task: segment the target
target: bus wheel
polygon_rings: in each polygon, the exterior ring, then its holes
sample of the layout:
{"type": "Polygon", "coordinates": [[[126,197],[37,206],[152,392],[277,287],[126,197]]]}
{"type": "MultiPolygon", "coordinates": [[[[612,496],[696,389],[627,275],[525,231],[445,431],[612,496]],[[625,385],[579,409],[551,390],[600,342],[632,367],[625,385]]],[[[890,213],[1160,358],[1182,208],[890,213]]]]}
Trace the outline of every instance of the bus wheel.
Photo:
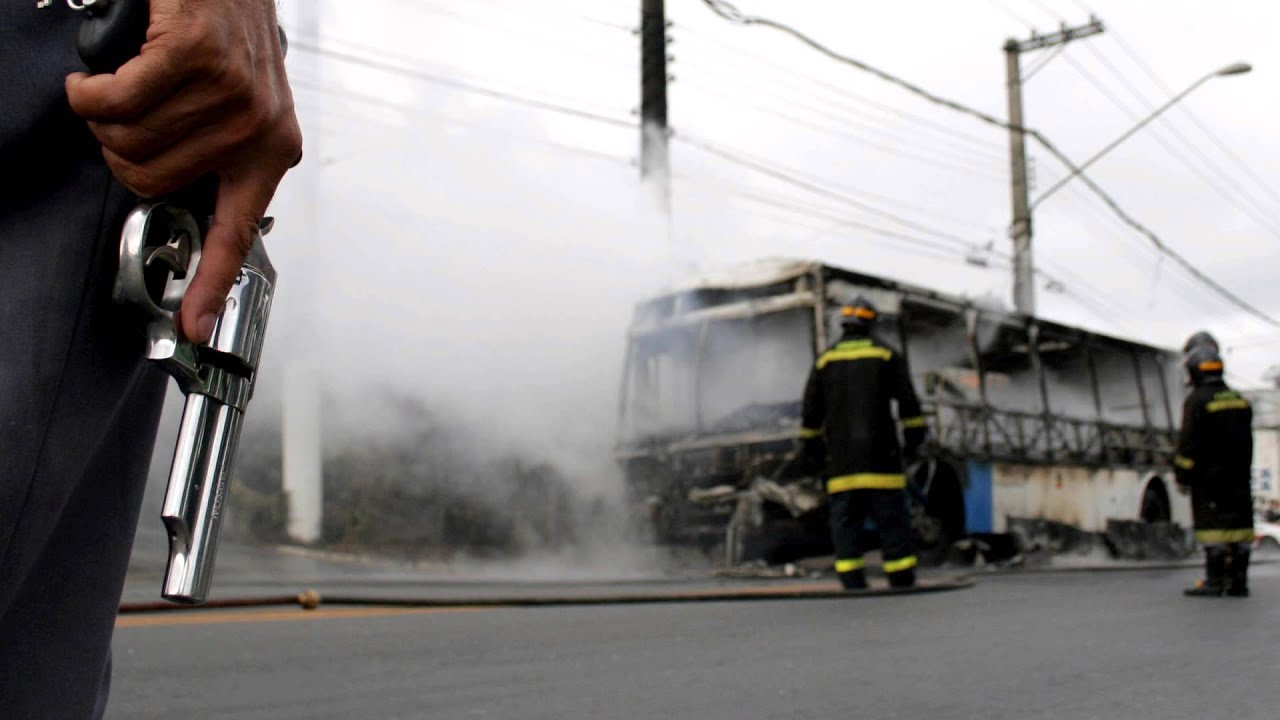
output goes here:
{"type": "Polygon", "coordinates": [[[1148,483],[1143,493],[1140,506],[1139,518],[1145,523],[1171,522],[1171,506],[1168,494],[1163,482],[1158,478],[1152,478],[1148,483]]]}
{"type": "Polygon", "coordinates": [[[928,482],[928,491],[923,507],[923,512],[915,512],[915,533],[922,560],[930,564],[941,563],[953,542],[965,537],[965,509],[963,492],[959,478],[951,464],[939,460],[935,466],[932,477],[928,482]]]}

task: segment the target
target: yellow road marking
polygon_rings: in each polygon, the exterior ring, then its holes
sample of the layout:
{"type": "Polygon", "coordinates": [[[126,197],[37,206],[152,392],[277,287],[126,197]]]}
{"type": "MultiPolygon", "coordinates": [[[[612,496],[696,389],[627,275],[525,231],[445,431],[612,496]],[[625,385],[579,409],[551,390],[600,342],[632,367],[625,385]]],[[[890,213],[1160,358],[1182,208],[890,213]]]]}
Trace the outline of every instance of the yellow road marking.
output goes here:
{"type": "Polygon", "coordinates": [[[325,619],[357,618],[466,612],[473,612],[485,609],[473,607],[437,608],[362,607],[358,608],[322,608],[314,610],[290,609],[264,610],[242,612],[233,610],[215,611],[172,611],[154,614],[125,615],[117,618],[116,628],[254,623],[325,619]]]}

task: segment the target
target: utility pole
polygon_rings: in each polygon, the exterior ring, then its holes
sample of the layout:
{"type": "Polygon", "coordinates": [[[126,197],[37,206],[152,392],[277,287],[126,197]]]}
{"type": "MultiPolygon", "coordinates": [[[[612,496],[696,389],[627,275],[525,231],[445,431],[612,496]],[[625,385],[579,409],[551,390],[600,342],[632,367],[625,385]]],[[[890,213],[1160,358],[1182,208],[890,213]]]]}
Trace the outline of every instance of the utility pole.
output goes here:
{"type": "Polygon", "coordinates": [[[1061,31],[1047,35],[1032,34],[1030,39],[1022,41],[1009,38],[1003,48],[1006,54],[1010,146],[1012,205],[1012,220],[1009,233],[1014,245],[1014,272],[1013,295],[1015,310],[1025,314],[1034,314],[1035,308],[1034,265],[1031,252],[1033,226],[1030,202],[1025,141],[1020,58],[1022,53],[1064,44],[1072,40],[1086,37],[1104,32],[1103,23],[1093,16],[1088,24],[1071,28],[1062,25],[1061,31]]]}
{"type": "Polygon", "coordinates": [[[661,211],[669,224],[670,202],[669,136],[667,95],[668,77],[667,33],[668,25],[665,15],[665,0],[642,0],[640,29],[641,61],[641,145],[640,166],[642,178],[651,183],[656,191],[661,211]]]}

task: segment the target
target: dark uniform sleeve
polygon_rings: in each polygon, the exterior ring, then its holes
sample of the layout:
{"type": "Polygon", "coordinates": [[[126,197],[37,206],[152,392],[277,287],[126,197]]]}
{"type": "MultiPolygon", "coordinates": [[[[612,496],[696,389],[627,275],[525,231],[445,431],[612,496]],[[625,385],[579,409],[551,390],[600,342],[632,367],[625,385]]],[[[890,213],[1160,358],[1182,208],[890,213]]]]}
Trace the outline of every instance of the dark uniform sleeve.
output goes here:
{"type": "Polygon", "coordinates": [[[1194,393],[1184,401],[1181,425],[1177,449],[1173,461],[1176,482],[1187,487],[1193,486],[1198,475],[1196,464],[1199,454],[1197,431],[1197,422],[1201,409],[1201,402],[1194,393]]]}
{"type": "Polygon", "coordinates": [[[825,397],[822,390],[821,372],[815,364],[810,373],[804,393],[802,411],[802,425],[800,431],[801,447],[800,460],[802,468],[814,472],[820,471],[825,458],[824,426],[825,420],[825,397]]]}
{"type": "Polygon", "coordinates": [[[896,352],[891,359],[891,381],[893,385],[893,396],[897,403],[898,419],[903,429],[904,453],[907,458],[917,457],[926,437],[928,428],[917,396],[914,390],[906,363],[896,352]]]}

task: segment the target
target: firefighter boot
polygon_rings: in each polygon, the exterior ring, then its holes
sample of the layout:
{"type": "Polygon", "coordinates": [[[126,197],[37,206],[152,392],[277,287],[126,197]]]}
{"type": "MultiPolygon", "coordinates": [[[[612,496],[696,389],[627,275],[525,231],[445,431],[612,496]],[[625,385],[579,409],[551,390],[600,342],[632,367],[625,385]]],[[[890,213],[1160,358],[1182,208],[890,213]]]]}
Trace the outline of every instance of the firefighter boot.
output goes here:
{"type": "Polygon", "coordinates": [[[1223,546],[1205,546],[1205,578],[1196,582],[1193,586],[1184,590],[1184,595],[1190,597],[1220,597],[1224,591],[1227,554],[1227,549],[1223,546]]]}
{"type": "Polygon", "coordinates": [[[1249,597],[1247,577],[1250,555],[1250,545],[1243,543],[1238,543],[1231,546],[1229,565],[1227,572],[1227,582],[1226,595],[1234,597],[1249,597]]]}
{"type": "Polygon", "coordinates": [[[858,569],[850,571],[837,573],[844,590],[848,591],[865,590],[868,586],[863,569],[858,569]]]}
{"type": "Polygon", "coordinates": [[[891,588],[909,588],[914,586],[916,581],[916,577],[914,568],[908,568],[908,569],[887,573],[889,584],[891,588]]]}

